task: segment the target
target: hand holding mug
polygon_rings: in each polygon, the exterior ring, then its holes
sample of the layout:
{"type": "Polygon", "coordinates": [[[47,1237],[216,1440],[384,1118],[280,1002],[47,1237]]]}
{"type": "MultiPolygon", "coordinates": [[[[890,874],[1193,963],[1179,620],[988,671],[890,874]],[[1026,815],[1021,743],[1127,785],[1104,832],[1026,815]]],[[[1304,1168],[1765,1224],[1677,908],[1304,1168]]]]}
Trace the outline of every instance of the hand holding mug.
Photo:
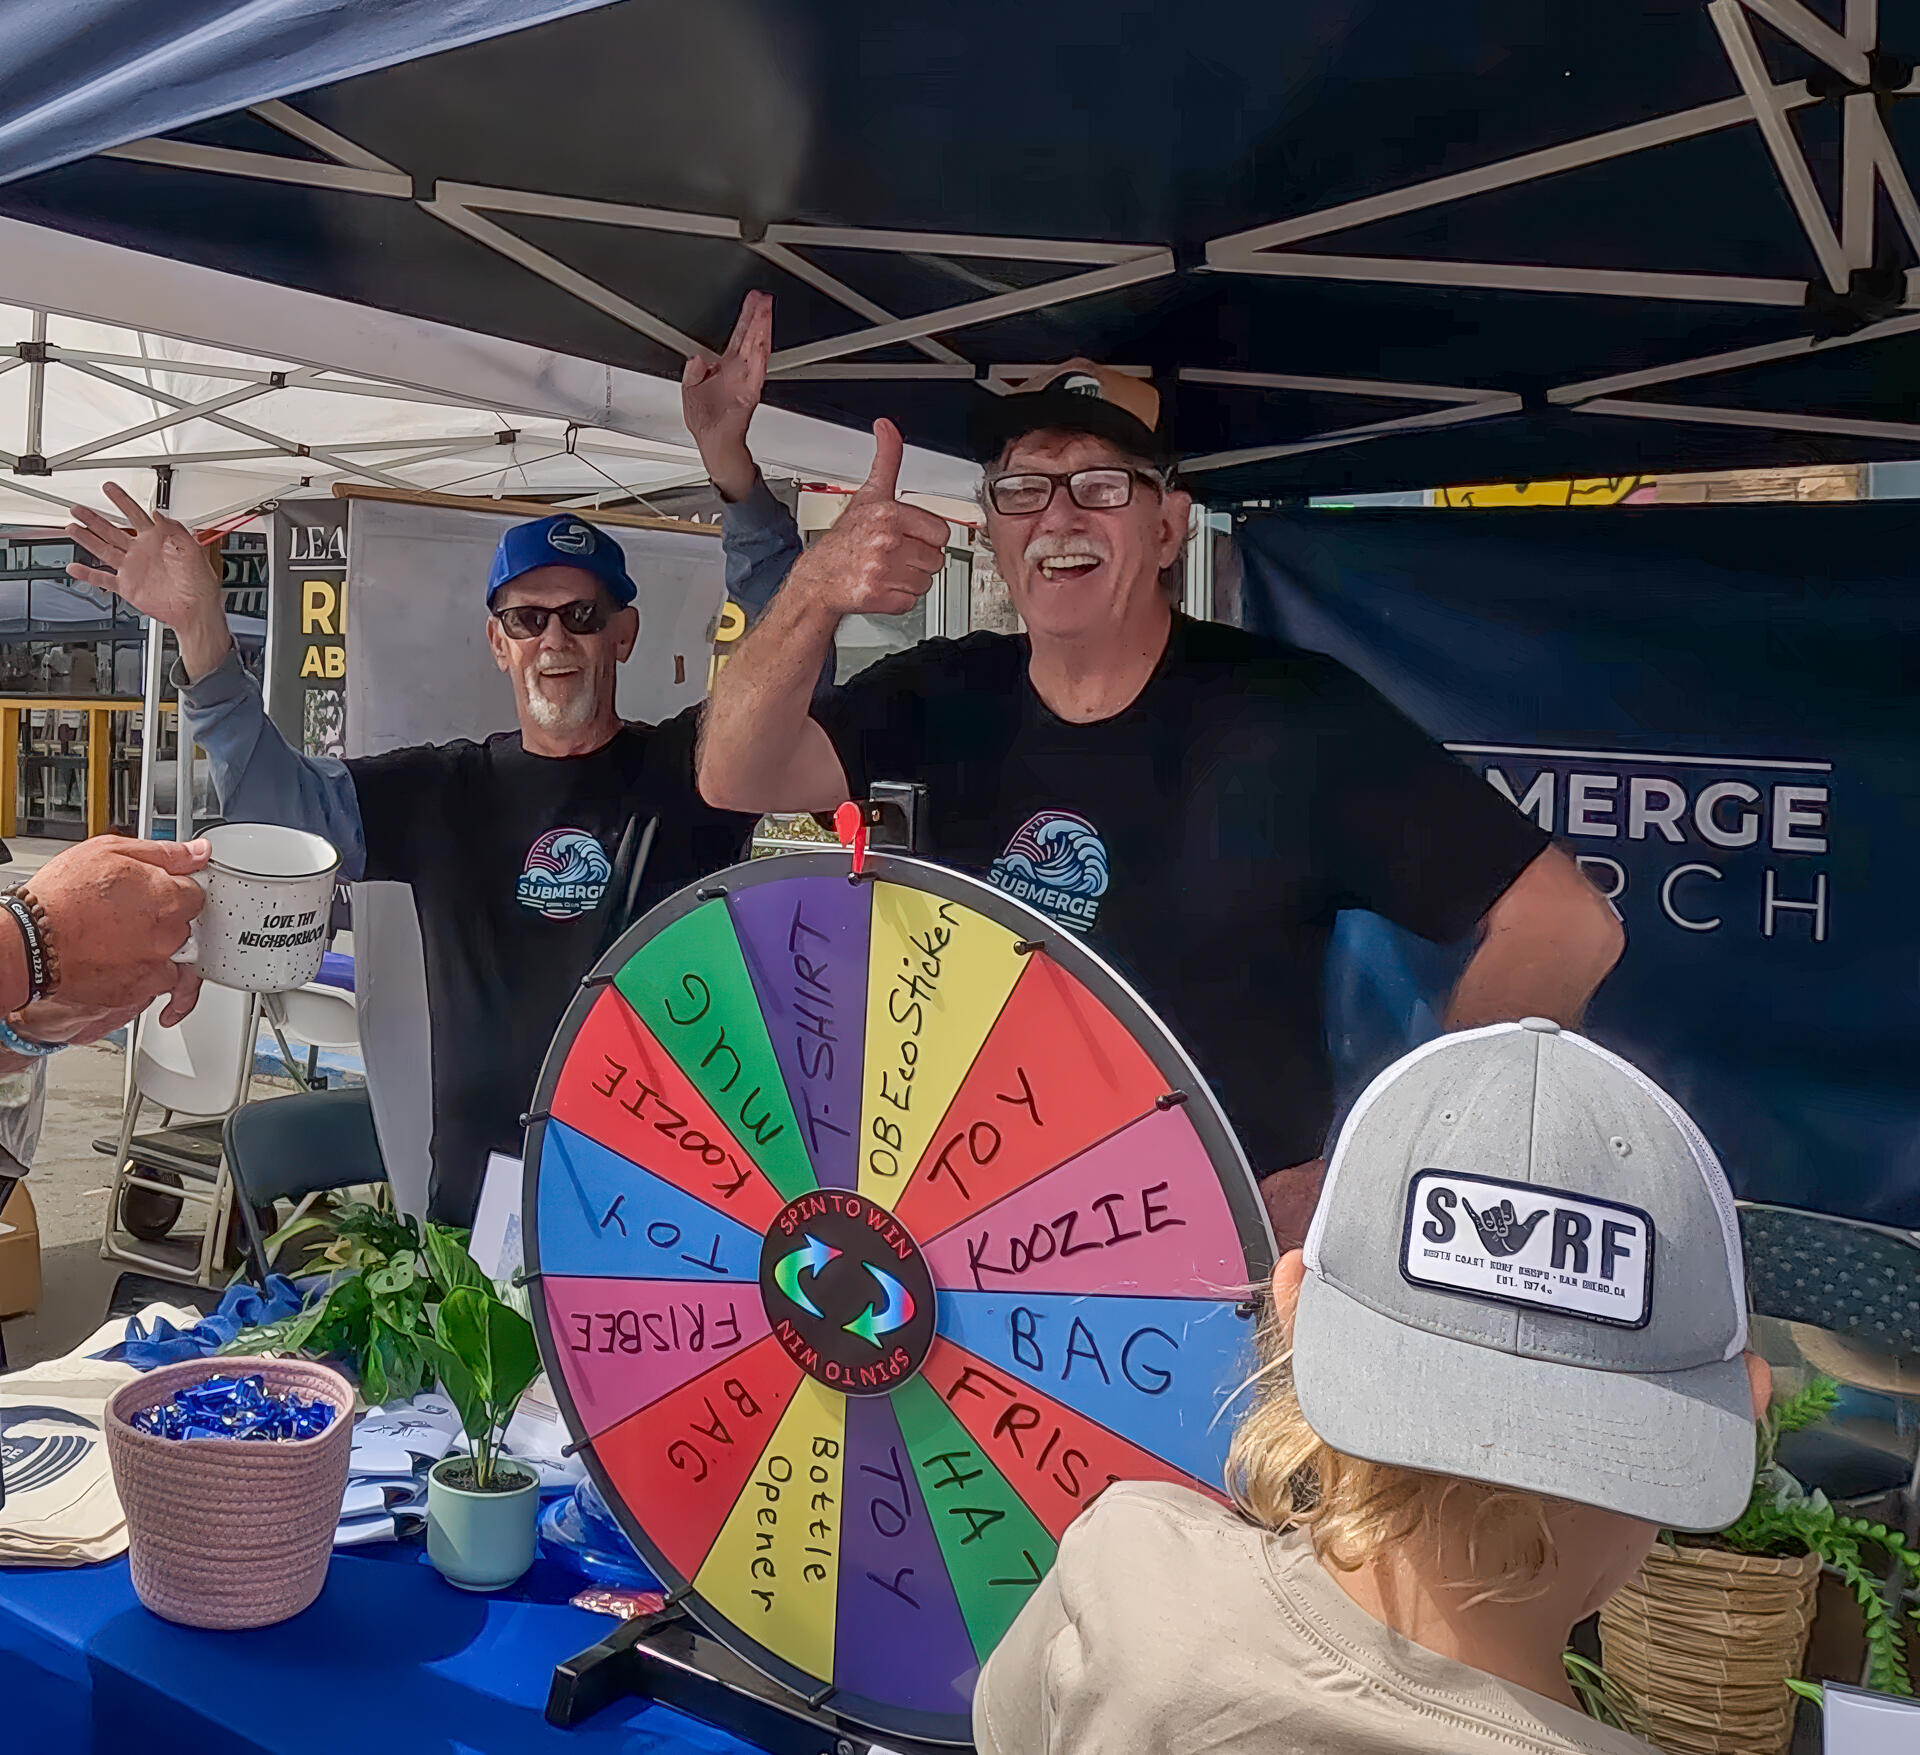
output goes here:
{"type": "Polygon", "coordinates": [[[163,1022],[176,1023],[190,1012],[198,996],[200,974],[172,960],[206,901],[192,875],[206,867],[211,850],[205,840],[183,844],[140,841],[118,836],[96,836],[54,857],[23,888],[43,909],[59,966],[58,999],[71,1007],[112,1012],[137,1011],[160,994],[172,994],[163,1022]]]}

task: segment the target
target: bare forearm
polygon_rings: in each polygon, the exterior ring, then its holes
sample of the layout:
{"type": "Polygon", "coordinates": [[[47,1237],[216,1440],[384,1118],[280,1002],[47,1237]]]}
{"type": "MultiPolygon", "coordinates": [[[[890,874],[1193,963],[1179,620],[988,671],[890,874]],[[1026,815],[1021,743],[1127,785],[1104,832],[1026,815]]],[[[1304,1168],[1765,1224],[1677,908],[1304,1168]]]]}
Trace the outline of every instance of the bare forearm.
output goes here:
{"type": "Polygon", "coordinates": [[[218,668],[233,644],[223,608],[216,603],[190,617],[183,617],[174,630],[179,645],[181,662],[189,682],[196,682],[218,668]]]}
{"type": "Polygon", "coordinates": [[[25,944],[20,928],[10,912],[0,911],[0,1016],[5,1016],[29,1003],[31,988],[25,944]]]}
{"type": "Polygon", "coordinates": [[[718,674],[705,716],[699,762],[699,788],[707,801],[721,808],[753,811],[824,809],[840,801],[816,795],[833,788],[817,757],[824,737],[809,714],[816,679],[833,646],[838,617],[812,602],[805,593],[784,589],[718,674]]]}
{"type": "Polygon", "coordinates": [[[1590,998],[1619,959],[1625,936],[1613,909],[1563,852],[1548,848],[1488,911],[1479,947],[1457,983],[1446,1011],[1446,1028],[1461,1029],[1530,1016],[1547,1017],[1569,1028],[1578,1026],[1590,998]]]}
{"type": "Polygon", "coordinates": [[[703,464],[713,485],[724,501],[738,504],[752,492],[759,473],[758,467],[744,441],[718,441],[710,440],[699,445],[703,464]]]}
{"type": "Polygon", "coordinates": [[[1577,1028],[1607,968],[1595,966],[1595,960],[1544,953],[1509,936],[1488,936],[1464,970],[1450,998],[1444,1023],[1450,1031],[1527,1017],[1546,1017],[1568,1028],[1577,1028]]]}

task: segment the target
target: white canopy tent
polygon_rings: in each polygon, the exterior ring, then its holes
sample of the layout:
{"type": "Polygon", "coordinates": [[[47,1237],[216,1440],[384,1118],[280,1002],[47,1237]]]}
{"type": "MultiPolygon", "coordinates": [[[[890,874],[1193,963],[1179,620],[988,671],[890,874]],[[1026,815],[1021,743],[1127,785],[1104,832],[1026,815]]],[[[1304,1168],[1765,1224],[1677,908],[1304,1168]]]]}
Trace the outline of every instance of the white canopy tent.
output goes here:
{"type": "MultiPolygon", "coordinates": [[[[74,500],[105,506],[104,481],[164,469],[170,510],[199,526],[239,516],[269,499],[328,492],[338,479],[492,497],[558,493],[587,506],[705,480],[679,413],[678,385],[655,377],[0,219],[0,454],[0,522],[46,524],[74,500]]],[[[754,426],[754,445],[774,475],[848,484],[864,479],[872,454],[867,436],[786,411],[763,409],[754,426]]],[[[928,495],[965,499],[978,473],[962,461],[910,450],[902,485],[928,495]]]]}
{"type": "Polygon", "coordinates": [[[156,497],[189,524],[205,527],[248,515],[266,500],[327,493],[340,480],[477,495],[564,494],[592,504],[704,480],[697,455],[689,447],[629,438],[551,418],[523,416],[143,330],[13,306],[0,306],[0,333],[18,350],[0,363],[0,462],[41,458],[31,474],[0,474],[0,523],[60,523],[61,509],[75,500],[105,507],[104,484],[117,479],[142,499],[156,497]]]}

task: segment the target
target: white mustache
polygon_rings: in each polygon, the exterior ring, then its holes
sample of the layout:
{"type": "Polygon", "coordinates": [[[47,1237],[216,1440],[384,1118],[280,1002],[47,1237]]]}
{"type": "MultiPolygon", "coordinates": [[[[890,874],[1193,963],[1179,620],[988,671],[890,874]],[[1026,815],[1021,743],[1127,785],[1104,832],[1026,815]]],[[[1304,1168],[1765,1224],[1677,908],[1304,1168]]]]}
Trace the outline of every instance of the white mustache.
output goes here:
{"type": "Polygon", "coordinates": [[[1029,566],[1036,566],[1042,561],[1069,557],[1090,558],[1103,563],[1111,558],[1104,544],[1087,535],[1044,533],[1034,537],[1025,548],[1023,558],[1029,566]]]}

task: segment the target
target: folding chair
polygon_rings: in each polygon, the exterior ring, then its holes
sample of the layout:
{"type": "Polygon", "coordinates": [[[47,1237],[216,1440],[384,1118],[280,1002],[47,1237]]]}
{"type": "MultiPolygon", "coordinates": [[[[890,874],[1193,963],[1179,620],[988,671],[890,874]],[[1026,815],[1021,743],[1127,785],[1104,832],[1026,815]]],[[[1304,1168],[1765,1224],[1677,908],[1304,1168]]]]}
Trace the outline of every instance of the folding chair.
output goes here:
{"type": "Polygon", "coordinates": [[[208,1288],[217,1283],[222,1243],[231,1215],[232,1189],[223,1158],[221,1127],[227,1115],[244,1102],[250,1088],[260,1005],[258,996],[206,983],[193,1012],[177,1027],[159,1024],[160,999],[135,1024],[127,1095],[118,1139],[96,1139],[94,1149],[111,1155],[115,1166],[101,1242],[101,1255],[208,1288]],[[176,1214],[190,1204],[204,1220],[198,1248],[189,1255],[149,1237],[151,1251],[126,1226],[126,1203],[143,1196],[176,1214]],[[162,1110],[162,1126],[147,1133],[138,1132],[142,1111],[149,1103],[162,1110]]]}
{"type": "Polygon", "coordinates": [[[285,993],[265,996],[263,1013],[278,1045],[289,1074],[303,1090],[320,1086],[318,1059],[322,1050],[358,1052],[360,1047],[356,1001],[352,992],[315,982],[285,993]],[[296,1061],[289,1045],[289,1038],[308,1047],[304,1070],[296,1061]]]}
{"type": "Polygon", "coordinates": [[[256,1283],[263,1286],[272,1265],[266,1258],[265,1237],[255,1208],[270,1209],[282,1198],[299,1203],[318,1192],[386,1181],[386,1171],[374,1125],[369,1097],[364,1086],[300,1092],[241,1105],[227,1117],[223,1129],[226,1165],[234,1184],[246,1237],[249,1268],[256,1283]]]}
{"type": "MultiPolygon", "coordinates": [[[[1914,1435],[1915,1453],[1910,1457],[1828,1423],[1782,1436],[1776,1456],[1781,1466],[1809,1489],[1819,1488],[1833,1501],[1901,1529],[1910,1540],[1920,1539],[1920,1401],[1920,1273],[1920,1235],[1790,1208],[1744,1204],[1739,1211],[1753,1312],[1790,1322],[1810,1365],[1852,1386],[1888,1398],[1901,1409],[1897,1431],[1914,1435]]],[[[1897,1615],[1907,1592],[1906,1573],[1897,1565],[1883,1585],[1897,1615]]]]}
{"type": "MultiPolygon", "coordinates": [[[[1776,1206],[1742,1205],[1740,1219],[1748,1270],[1750,1306],[1756,1314],[1808,1326],[1887,1355],[1920,1355],[1920,1236],[1829,1215],[1776,1206]]],[[[1783,1437],[1779,1461],[1798,1479],[1840,1502],[1892,1497],[1897,1503],[1896,1522],[1910,1530],[1920,1518],[1920,1457],[1911,1459],[1824,1426],[1783,1437]]]]}

